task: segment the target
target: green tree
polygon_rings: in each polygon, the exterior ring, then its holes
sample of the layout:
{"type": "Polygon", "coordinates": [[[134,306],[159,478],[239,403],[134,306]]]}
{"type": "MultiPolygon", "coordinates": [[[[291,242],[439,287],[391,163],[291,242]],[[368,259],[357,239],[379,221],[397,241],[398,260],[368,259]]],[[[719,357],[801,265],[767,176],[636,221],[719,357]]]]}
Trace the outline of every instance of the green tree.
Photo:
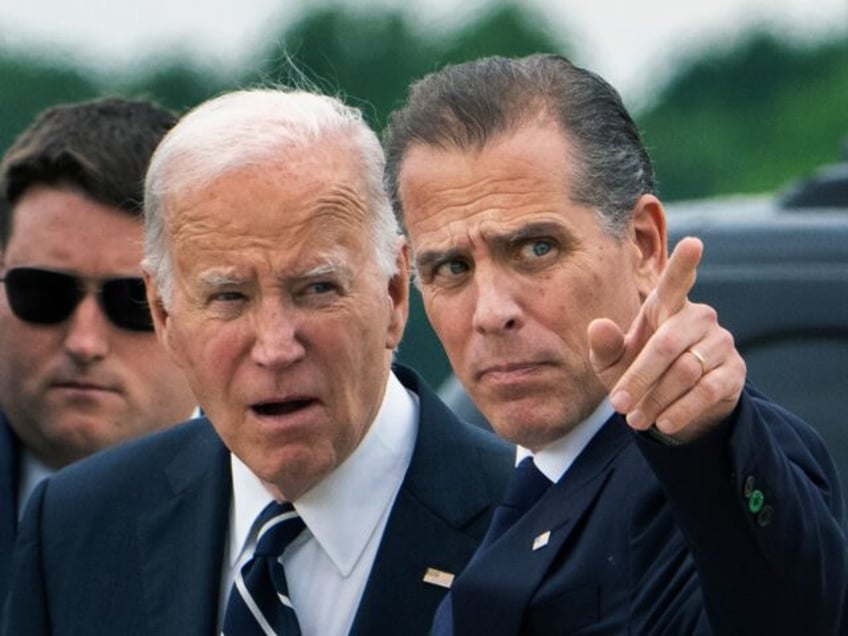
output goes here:
{"type": "Polygon", "coordinates": [[[126,83],[122,84],[116,81],[115,85],[121,93],[126,96],[151,99],[179,113],[183,112],[214,95],[234,86],[215,76],[181,64],[175,59],[163,66],[153,68],[139,74],[131,75],[126,83]]]}
{"type": "Polygon", "coordinates": [[[340,95],[350,103],[360,107],[371,124],[379,129],[392,103],[403,94],[409,79],[426,68],[433,56],[432,44],[412,30],[401,12],[397,10],[367,13],[344,7],[331,7],[306,14],[285,30],[270,46],[264,57],[266,61],[257,72],[247,77],[247,84],[268,83],[299,86],[314,85],[326,92],[340,95]]]}
{"type": "Polygon", "coordinates": [[[460,28],[445,32],[434,33],[415,28],[407,14],[398,9],[359,10],[343,5],[322,8],[306,14],[284,30],[263,55],[266,61],[257,72],[246,78],[247,83],[281,83],[287,85],[301,85],[305,80],[328,92],[339,93],[350,102],[362,107],[369,121],[377,130],[381,130],[389,112],[403,100],[410,81],[447,63],[461,61],[488,54],[518,55],[538,51],[561,51],[561,47],[545,27],[544,20],[513,3],[504,3],[496,6],[460,28]]]}
{"type": "Polygon", "coordinates": [[[658,97],[656,105],[638,118],[655,161],[662,194],[669,199],[697,198],[730,193],[749,193],[773,191],[822,164],[837,161],[841,141],[848,131],[848,42],[838,41],[805,48],[791,47],[767,34],[758,33],[734,49],[698,59],[679,71],[677,76],[658,97]]]}
{"type": "Polygon", "coordinates": [[[490,10],[465,26],[444,41],[444,49],[437,65],[466,61],[489,55],[499,55],[509,57],[521,56],[539,52],[555,53],[569,55],[569,47],[561,30],[556,34],[552,31],[548,20],[535,11],[510,2],[506,2],[495,6],[490,10]]]}
{"type": "Polygon", "coordinates": [[[56,62],[16,53],[0,53],[0,136],[0,153],[5,152],[19,132],[31,123],[37,113],[47,107],[61,101],[75,101],[95,97],[99,92],[99,87],[92,79],[79,71],[56,62]]]}

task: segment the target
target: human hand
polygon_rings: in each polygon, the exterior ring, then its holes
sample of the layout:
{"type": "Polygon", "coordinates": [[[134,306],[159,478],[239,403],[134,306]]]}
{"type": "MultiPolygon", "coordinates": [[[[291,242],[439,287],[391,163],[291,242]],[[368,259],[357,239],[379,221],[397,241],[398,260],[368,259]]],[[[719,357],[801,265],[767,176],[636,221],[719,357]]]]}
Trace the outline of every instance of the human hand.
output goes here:
{"type": "Polygon", "coordinates": [[[590,358],[596,373],[609,392],[613,408],[625,415],[628,423],[634,429],[645,430],[654,424],[662,432],[684,442],[698,438],[728,416],[737,403],[745,381],[746,367],[734,344],[732,335],[718,324],[716,311],[711,306],[689,302],[688,295],[695,281],[697,267],[703,252],[703,245],[699,239],[688,237],[678,242],[655,289],[648,296],[626,334],[612,321],[604,318],[593,320],[588,329],[590,358]]]}

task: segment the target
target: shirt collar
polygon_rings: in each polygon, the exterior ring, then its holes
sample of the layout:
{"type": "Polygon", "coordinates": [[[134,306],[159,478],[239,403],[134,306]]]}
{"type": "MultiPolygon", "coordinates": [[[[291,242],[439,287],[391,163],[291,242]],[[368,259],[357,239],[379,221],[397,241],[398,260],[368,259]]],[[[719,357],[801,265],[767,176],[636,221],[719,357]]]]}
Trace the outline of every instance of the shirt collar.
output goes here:
{"type": "Polygon", "coordinates": [[[613,414],[614,410],[606,397],[588,418],[576,426],[565,435],[544,447],[535,453],[524,447],[518,446],[516,452],[516,464],[529,455],[534,455],[534,462],[539,470],[554,483],[558,482],[598,431],[602,428],[604,424],[613,414]]]}
{"type": "Polygon", "coordinates": [[[19,491],[18,494],[18,519],[22,517],[27,501],[29,497],[41,481],[52,475],[55,471],[40,460],[27,449],[21,445],[22,451],[21,455],[19,491]]]}
{"type": "MultiPolygon", "coordinates": [[[[406,389],[392,372],[389,378],[382,404],[374,421],[360,444],[345,461],[297,500],[294,505],[312,535],[343,576],[348,576],[360,557],[373,533],[383,527],[379,522],[387,516],[410,462],[417,434],[418,420],[418,400],[414,393],[406,389]]],[[[272,497],[257,476],[237,457],[231,453],[234,516],[231,520],[230,564],[234,566],[250,543],[250,533],[254,520],[272,497]]]]}

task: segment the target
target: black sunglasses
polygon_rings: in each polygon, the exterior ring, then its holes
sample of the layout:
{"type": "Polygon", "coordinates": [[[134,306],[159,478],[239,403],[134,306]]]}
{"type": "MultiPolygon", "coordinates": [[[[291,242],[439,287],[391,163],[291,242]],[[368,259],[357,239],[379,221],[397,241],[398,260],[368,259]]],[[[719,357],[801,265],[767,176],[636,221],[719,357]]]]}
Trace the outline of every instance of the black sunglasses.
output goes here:
{"type": "MultiPolygon", "coordinates": [[[[1,282],[5,283],[8,301],[14,314],[23,321],[41,324],[56,324],[64,321],[72,314],[87,292],[88,287],[84,279],[64,273],[29,267],[19,267],[8,270],[1,282]]],[[[97,295],[100,307],[109,320],[118,327],[135,331],[153,331],[153,324],[146,298],[144,280],[139,277],[119,277],[98,281],[97,295]]]]}

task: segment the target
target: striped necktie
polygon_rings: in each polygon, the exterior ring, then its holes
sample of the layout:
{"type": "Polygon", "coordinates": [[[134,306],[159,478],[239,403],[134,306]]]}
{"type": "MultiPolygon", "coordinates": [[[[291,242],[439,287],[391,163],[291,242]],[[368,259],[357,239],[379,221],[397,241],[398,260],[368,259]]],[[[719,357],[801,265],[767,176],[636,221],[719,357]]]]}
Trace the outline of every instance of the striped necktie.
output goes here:
{"type": "Polygon", "coordinates": [[[255,524],[258,528],[256,549],[253,555],[236,574],[230,594],[224,619],[223,636],[300,636],[301,632],[294,609],[289,599],[284,570],[279,558],[289,544],[304,528],[303,521],[290,503],[281,504],[272,501],[259,515],[255,524]]]}

